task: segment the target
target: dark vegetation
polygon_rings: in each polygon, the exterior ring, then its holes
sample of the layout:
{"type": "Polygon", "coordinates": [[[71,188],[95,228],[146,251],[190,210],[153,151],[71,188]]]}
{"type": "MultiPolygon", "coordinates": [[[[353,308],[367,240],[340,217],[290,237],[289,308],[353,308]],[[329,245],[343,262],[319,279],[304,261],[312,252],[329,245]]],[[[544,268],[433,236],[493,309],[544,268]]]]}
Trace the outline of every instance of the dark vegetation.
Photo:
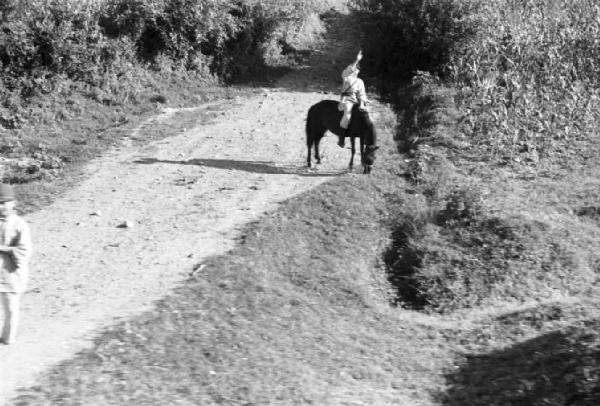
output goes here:
{"type": "Polygon", "coordinates": [[[386,93],[393,92],[395,86],[412,78],[417,71],[425,71],[444,76],[448,74],[447,64],[454,54],[463,48],[467,40],[474,36],[476,27],[468,18],[476,8],[475,3],[443,0],[434,1],[412,0],[354,0],[353,2],[359,11],[366,14],[365,31],[369,39],[365,42],[369,54],[365,61],[365,67],[386,87],[382,90],[386,93]]]}

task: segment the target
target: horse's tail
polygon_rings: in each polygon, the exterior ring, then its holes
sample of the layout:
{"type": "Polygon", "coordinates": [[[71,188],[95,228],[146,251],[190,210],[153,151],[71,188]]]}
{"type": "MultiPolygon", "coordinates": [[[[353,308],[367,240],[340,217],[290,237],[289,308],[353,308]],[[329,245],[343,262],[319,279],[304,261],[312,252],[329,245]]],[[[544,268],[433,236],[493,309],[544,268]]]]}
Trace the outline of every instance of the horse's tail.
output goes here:
{"type": "Polygon", "coordinates": [[[305,125],[306,133],[306,142],[308,147],[311,147],[314,141],[313,137],[312,124],[314,112],[313,111],[313,107],[312,107],[310,108],[309,108],[306,120],[306,127],[305,125]]]}

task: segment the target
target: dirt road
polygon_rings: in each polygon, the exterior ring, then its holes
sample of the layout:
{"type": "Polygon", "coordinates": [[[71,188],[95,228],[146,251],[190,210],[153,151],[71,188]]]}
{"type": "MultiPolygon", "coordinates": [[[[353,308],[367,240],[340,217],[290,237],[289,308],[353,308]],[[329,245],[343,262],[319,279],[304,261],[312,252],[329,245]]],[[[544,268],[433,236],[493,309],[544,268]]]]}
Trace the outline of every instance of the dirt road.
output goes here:
{"type": "Polygon", "coordinates": [[[278,203],[345,172],[350,152],[339,148],[333,135],[326,137],[322,144],[324,162],[316,171],[305,169],[304,119],[309,106],[323,98],[336,98],[340,66],[346,61],[340,60],[347,50],[337,45],[333,42],[306,61],[306,67],[284,77],[268,89],[259,89],[254,97],[180,110],[169,109],[140,126],[129,138],[143,137],[143,132],[152,126],[166,126],[190,114],[208,114],[214,116],[212,121],[143,147],[129,141],[90,164],[84,181],[46,208],[26,217],[32,228],[35,247],[30,285],[23,304],[22,328],[17,344],[0,347],[0,404],[9,399],[18,387],[34,384],[39,373],[90,345],[96,331],[150,308],[154,301],[164,296],[185,279],[204,258],[226,252],[233,246],[240,227],[276,207],[278,203]]]}

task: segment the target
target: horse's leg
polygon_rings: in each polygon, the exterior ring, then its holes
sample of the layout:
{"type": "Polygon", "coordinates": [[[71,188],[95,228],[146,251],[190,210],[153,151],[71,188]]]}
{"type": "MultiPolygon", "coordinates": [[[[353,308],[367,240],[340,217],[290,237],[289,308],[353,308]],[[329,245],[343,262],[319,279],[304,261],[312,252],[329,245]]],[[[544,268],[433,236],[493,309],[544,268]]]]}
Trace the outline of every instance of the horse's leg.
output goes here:
{"type": "Polygon", "coordinates": [[[317,164],[319,164],[321,163],[321,159],[319,149],[319,145],[322,138],[323,134],[318,134],[320,135],[316,137],[314,145],[315,147],[315,154],[314,156],[317,164]]]}
{"type": "Polygon", "coordinates": [[[314,142],[314,132],[312,128],[312,124],[311,124],[313,120],[311,118],[313,114],[311,111],[314,109],[312,107],[308,112],[305,129],[306,133],[307,156],[307,167],[311,169],[311,149],[312,145],[314,142]]]}
{"type": "Polygon", "coordinates": [[[312,133],[308,131],[307,132],[307,142],[306,140],[307,146],[307,167],[311,169],[311,149],[314,143],[315,145],[316,143],[316,139],[312,133]]]}
{"type": "Polygon", "coordinates": [[[352,170],[353,168],[353,161],[355,153],[355,136],[351,136],[350,138],[351,142],[351,157],[349,165],[349,169],[352,170]]]}
{"type": "Polygon", "coordinates": [[[360,149],[361,161],[361,165],[365,166],[365,142],[363,137],[361,137],[360,140],[360,149]]]}

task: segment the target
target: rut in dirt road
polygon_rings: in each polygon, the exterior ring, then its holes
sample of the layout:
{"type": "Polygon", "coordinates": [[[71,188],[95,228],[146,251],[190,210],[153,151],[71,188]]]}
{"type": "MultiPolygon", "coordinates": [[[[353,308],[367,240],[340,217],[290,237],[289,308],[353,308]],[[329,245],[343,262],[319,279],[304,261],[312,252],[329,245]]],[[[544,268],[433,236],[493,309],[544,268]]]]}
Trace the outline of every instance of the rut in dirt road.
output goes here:
{"type": "Polygon", "coordinates": [[[335,146],[336,137],[327,136],[322,143],[324,162],[317,172],[304,169],[306,154],[304,123],[307,107],[325,98],[336,98],[340,65],[348,49],[332,42],[322,52],[313,54],[307,66],[281,79],[273,88],[257,90],[256,97],[191,109],[169,110],[139,127],[136,136],[142,138],[145,128],[158,125],[166,126],[186,115],[200,114],[210,108],[214,113],[213,122],[142,147],[126,143],[90,164],[83,182],[47,207],[26,217],[32,228],[35,249],[29,290],[24,297],[22,309],[23,318],[19,341],[14,345],[0,348],[0,403],[9,399],[18,387],[35,384],[37,374],[91,344],[91,338],[102,328],[151,308],[152,304],[185,280],[203,258],[224,253],[233,247],[239,228],[277,207],[277,203],[314,187],[332,177],[345,173],[350,153],[335,146]],[[128,227],[118,227],[126,221],[128,227]]]}

